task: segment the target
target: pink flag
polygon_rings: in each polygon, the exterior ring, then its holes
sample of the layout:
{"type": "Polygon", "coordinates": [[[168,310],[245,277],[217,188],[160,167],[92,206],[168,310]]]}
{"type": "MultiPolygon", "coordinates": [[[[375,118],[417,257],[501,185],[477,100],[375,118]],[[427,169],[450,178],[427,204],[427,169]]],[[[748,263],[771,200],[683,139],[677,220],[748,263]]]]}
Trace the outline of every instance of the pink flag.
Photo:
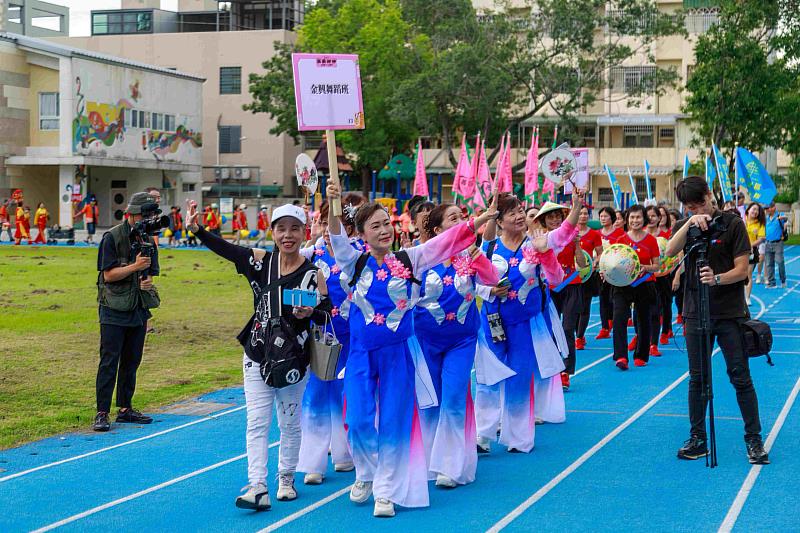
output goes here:
{"type": "Polygon", "coordinates": [[[453,193],[457,201],[463,201],[472,197],[474,193],[475,184],[473,175],[466,146],[466,133],[462,138],[461,151],[453,182],[453,193]]]}
{"type": "Polygon", "coordinates": [[[531,146],[528,152],[525,167],[525,182],[524,192],[526,200],[533,201],[534,193],[538,191],[538,127],[532,135],[531,146]]]}
{"type": "Polygon", "coordinates": [[[485,145],[485,140],[481,144],[480,157],[478,171],[476,182],[477,188],[477,192],[474,196],[476,206],[482,209],[486,209],[493,191],[493,186],[486,154],[485,145]]]}
{"type": "Polygon", "coordinates": [[[501,163],[503,171],[504,182],[499,183],[500,191],[503,192],[513,193],[513,171],[511,161],[511,138],[510,131],[507,135],[506,144],[505,156],[501,159],[501,163]]]}
{"type": "Polygon", "coordinates": [[[505,169],[503,162],[505,155],[505,133],[501,138],[501,142],[498,155],[496,161],[494,180],[495,184],[501,191],[505,181],[505,177],[504,173],[505,169]]]}
{"type": "Polygon", "coordinates": [[[427,197],[429,196],[428,183],[428,179],[425,170],[425,165],[423,155],[422,153],[421,140],[418,140],[418,146],[416,164],[416,170],[413,191],[413,195],[417,195],[427,197]]]}

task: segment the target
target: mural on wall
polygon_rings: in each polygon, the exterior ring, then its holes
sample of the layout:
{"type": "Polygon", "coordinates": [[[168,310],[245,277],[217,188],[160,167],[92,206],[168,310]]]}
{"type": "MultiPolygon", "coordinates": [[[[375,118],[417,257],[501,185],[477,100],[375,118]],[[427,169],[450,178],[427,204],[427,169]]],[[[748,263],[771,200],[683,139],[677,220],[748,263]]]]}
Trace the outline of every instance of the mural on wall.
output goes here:
{"type": "Polygon", "coordinates": [[[120,99],[116,105],[93,102],[86,102],[81,89],[81,78],[76,77],[76,113],[73,122],[73,152],[87,149],[94,143],[100,143],[107,147],[113,146],[116,142],[124,140],[125,126],[125,111],[134,108],[128,99],[120,99]]]}
{"type": "Polygon", "coordinates": [[[202,144],[201,121],[201,83],[105,64],[85,62],[76,65],[75,92],[75,111],[72,134],[73,154],[126,159],[167,161],[199,165],[202,144]],[[162,131],[167,117],[171,117],[169,124],[170,131],[162,131]],[[158,91],[147,91],[148,87],[158,88],[158,91]],[[156,122],[156,113],[162,116],[161,120],[156,122]],[[160,128],[150,128],[151,121],[160,128]],[[161,111],[168,109],[170,114],[161,111]]]}
{"type": "Polygon", "coordinates": [[[182,125],[177,127],[176,132],[172,133],[168,132],[148,130],[142,133],[142,148],[152,153],[157,160],[161,160],[168,154],[176,153],[182,144],[188,143],[195,148],[200,148],[202,145],[202,133],[192,131],[187,129],[182,125]]]}

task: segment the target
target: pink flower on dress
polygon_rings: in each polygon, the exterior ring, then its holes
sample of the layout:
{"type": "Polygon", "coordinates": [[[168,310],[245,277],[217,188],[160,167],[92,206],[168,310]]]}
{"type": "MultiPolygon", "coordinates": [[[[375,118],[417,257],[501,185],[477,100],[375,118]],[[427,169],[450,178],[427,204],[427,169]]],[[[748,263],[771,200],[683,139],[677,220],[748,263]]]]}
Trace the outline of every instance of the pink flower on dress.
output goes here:
{"type": "Polygon", "coordinates": [[[387,278],[388,274],[386,270],[382,269],[379,269],[376,274],[376,276],[379,281],[383,281],[387,278]]]}
{"type": "Polygon", "coordinates": [[[380,313],[376,313],[373,319],[373,323],[374,323],[379,326],[384,324],[385,322],[385,317],[384,315],[380,313]]]}
{"type": "Polygon", "coordinates": [[[316,256],[321,256],[325,253],[323,249],[319,248],[316,248],[314,252],[316,256]]]}
{"type": "Polygon", "coordinates": [[[339,308],[335,306],[331,308],[331,317],[335,317],[339,315],[339,308]]]}
{"type": "Polygon", "coordinates": [[[510,290],[508,293],[508,299],[513,300],[515,300],[516,299],[518,294],[517,291],[514,290],[510,290]]]}
{"type": "Polygon", "coordinates": [[[353,299],[353,294],[351,293],[350,292],[347,296],[347,300],[350,301],[354,300],[353,299]]]}
{"type": "Polygon", "coordinates": [[[530,264],[539,264],[540,262],[539,254],[533,247],[527,246],[522,249],[524,260],[530,264]]]}
{"type": "Polygon", "coordinates": [[[467,256],[460,255],[453,258],[452,263],[456,271],[457,275],[468,277],[474,275],[475,271],[472,267],[473,262],[471,257],[467,256]]]}
{"type": "Polygon", "coordinates": [[[508,263],[511,267],[515,267],[518,266],[520,260],[515,257],[511,257],[513,258],[509,259],[508,263]]]}
{"type": "Polygon", "coordinates": [[[466,302],[472,302],[474,299],[474,295],[471,293],[467,293],[464,298],[466,302]]]}
{"type": "Polygon", "coordinates": [[[331,268],[331,273],[334,274],[338,274],[342,271],[341,270],[336,263],[331,268]]]}
{"type": "Polygon", "coordinates": [[[527,280],[527,284],[530,285],[534,285],[535,283],[535,279],[533,278],[531,278],[527,280]]]}
{"type": "Polygon", "coordinates": [[[402,262],[393,255],[383,259],[386,265],[389,269],[393,277],[404,279],[411,279],[411,274],[410,270],[403,265],[402,262]]]}
{"type": "Polygon", "coordinates": [[[451,286],[453,283],[453,277],[449,275],[446,275],[442,280],[444,285],[447,286],[451,286]]]}
{"type": "Polygon", "coordinates": [[[404,310],[407,308],[408,302],[406,299],[400,299],[397,303],[396,305],[398,310],[404,310]]]}
{"type": "Polygon", "coordinates": [[[456,318],[456,313],[452,312],[450,312],[446,314],[445,319],[448,321],[454,321],[456,318]]]}

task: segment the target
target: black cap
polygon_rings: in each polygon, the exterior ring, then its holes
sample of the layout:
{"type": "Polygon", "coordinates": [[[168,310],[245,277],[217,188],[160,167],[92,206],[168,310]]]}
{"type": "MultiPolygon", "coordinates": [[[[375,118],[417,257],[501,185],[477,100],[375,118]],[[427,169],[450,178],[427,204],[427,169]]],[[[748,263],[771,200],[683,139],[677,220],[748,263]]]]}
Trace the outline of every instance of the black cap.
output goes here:
{"type": "Polygon", "coordinates": [[[150,194],[145,192],[138,192],[132,196],[128,204],[126,211],[129,214],[148,214],[146,215],[160,214],[162,210],[158,209],[158,205],[150,194]]]}

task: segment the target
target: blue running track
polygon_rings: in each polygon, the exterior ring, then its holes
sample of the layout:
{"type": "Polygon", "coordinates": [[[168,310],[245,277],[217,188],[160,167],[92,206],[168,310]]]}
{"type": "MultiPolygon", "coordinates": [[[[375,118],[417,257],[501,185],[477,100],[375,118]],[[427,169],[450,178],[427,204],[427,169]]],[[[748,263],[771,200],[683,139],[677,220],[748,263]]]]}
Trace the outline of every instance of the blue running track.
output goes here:
{"type": "MultiPolygon", "coordinates": [[[[751,369],[758,393],[762,425],[772,464],[755,468],[747,462],[743,440],[743,426],[721,355],[714,357],[719,468],[707,469],[702,461],[678,461],[674,454],[688,435],[687,396],[687,366],[681,327],[676,325],[676,336],[648,366],[622,373],[611,363],[611,339],[594,340],[600,321],[593,317],[586,350],[578,352],[579,370],[566,397],[568,413],[565,424],[537,426],[536,447],[531,454],[509,454],[496,445],[489,456],[480,456],[476,483],[449,491],[430,486],[431,507],[420,510],[399,509],[395,519],[373,519],[371,503],[356,507],[347,496],[354,474],[329,471],[322,486],[305,486],[297,474],[298,499],[292,502],[273,501],[272,511],[257,513],[236,509],[232,503],[246,481],[244,396],[241,388],[220,390],[198,399],[220,406],[209,416],[157,414],[151,426],[117,426],[107,434],[82,432],[55,437],[0,453],[0,532],[43,530],[144,532],[168,530],[173,531],[408,531],[641,531],[652,532],[743,531],[800,532],[800,520],[795,506],[800,489],[800,255],[800,247],[787,248],[788,288],[767,290],[762,284],[754,287],[752,312],[773,326],[775,367],[769,367],[763,358],[751,360],[751,369]]],[[[270,454],[270,494],[276,494],[277,424],[273,421],[270,454]]]]}

